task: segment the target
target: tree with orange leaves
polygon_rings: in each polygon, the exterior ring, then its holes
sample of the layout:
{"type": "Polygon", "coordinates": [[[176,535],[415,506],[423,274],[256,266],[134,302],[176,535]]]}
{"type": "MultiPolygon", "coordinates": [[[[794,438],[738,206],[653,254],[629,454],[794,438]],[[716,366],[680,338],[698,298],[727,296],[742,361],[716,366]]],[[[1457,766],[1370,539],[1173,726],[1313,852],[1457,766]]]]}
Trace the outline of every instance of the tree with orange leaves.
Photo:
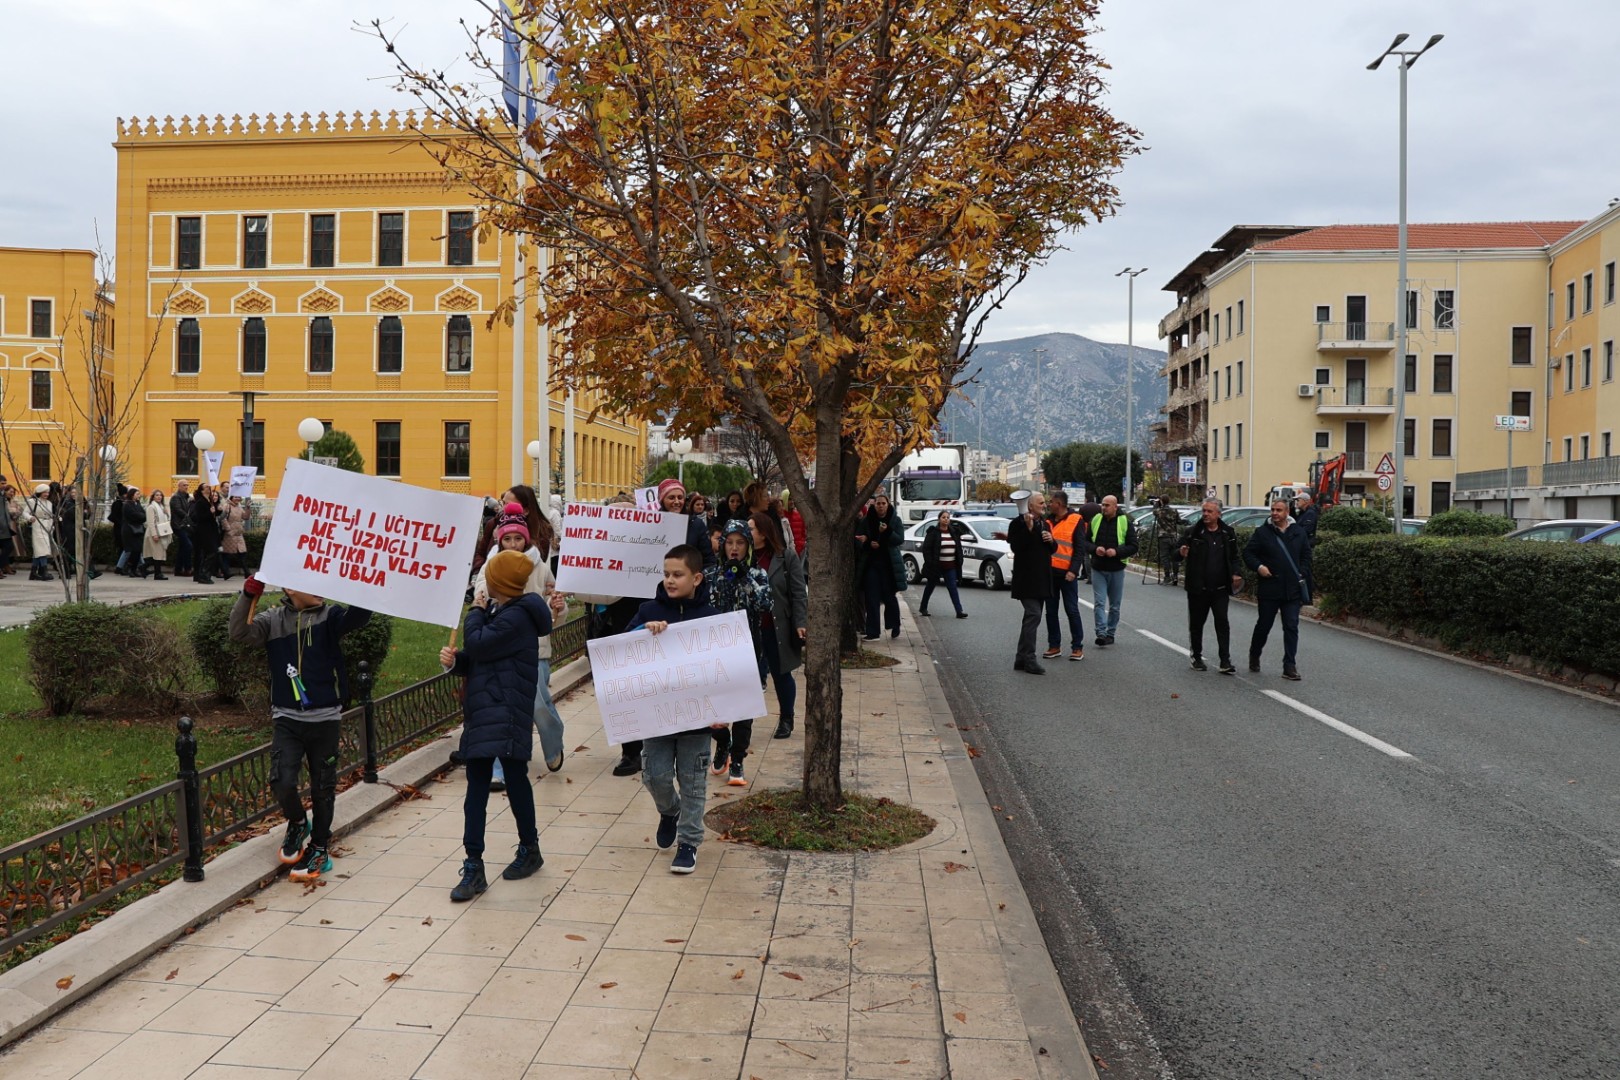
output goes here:
{"type": "Polygon", "coordinates": [[[555,377],[598,394],[606,410],[668,419],[673,434],[700,434],[722,416],[743,417],[767,437],[806,525],[816,564],[806,655],[804,795],[818,807],[840,803],[841,697],[838,636],[843,609],[854,597],[851,528],[867,497],[904,455],[928,439],[942,405],[960,380],[986,318],[1069,231],[1114,213],[1119,201],[1114,179],[1139,138],[1104,107],[1101,61],[1089,46],[1097,0],[737,0],[727,5],[678,0],[483,0],[491,19],[472,33],[471,61],[499,78],[503,45],[545,73],[538,115],[518,132],[445,74],[413,69],[381,30],[410,90],[465,137],[440,144],[445,165],[484,199],[488,226],[533,236],[549,253],[536,278],[556,346],[555,377]]]}

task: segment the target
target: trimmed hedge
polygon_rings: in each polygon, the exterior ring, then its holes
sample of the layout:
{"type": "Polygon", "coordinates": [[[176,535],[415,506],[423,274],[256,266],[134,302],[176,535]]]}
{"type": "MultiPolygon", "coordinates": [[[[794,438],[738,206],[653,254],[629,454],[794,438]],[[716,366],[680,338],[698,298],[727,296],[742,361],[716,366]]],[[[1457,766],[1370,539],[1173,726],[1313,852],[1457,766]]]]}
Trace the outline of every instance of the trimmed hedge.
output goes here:
{"type": "Polygon", "coordinates": [[[1335,533],[1341,536],[1374,535],[1392,533],[1391,521],[1378,511],[1365,507],[1335,506],[1322,511],[1318,520],[1318,530],[1335,533]]]}
{"type": "Polygon", "coordinates": [[[94,602],[57,604],[38,613],[28,630],[28,678],[51,716],[69,715],[91,700],[109,695],[128,703],[168,708],[179,700],[186,674],[185,653],[178,630],[152,612],[94,602]]]}
{"type": "MultiPolygon", "coordinates": [[[[92,541],[92,553],[97,566],[104,566],[117,561],[119,549],[114,546],[111,525],[102,524],[96,528],[92,541]]],[[[264,542],[267,534],[267,530],[244,530],[248,565],[255,568],[261,565],[264,542]]],[[[165,565],[172,565],[178,550],[178,541],[171,540],[165,565]]]]}
{"type": "Polygon", "coordinates": [[[1513,530],[1514,522],[1506,516],[1467,510],[1454,510],[1435,515],[1428,519],[1423,535],[1442,537],[1483,536],[1501,536],[1513,530]]]}
{"type": "Polygon", "coordinates": [[[1606,545],[1502,542],[1489,538],[1360,536],[1318,545],[1315,555],[1315,581],[1335,609],[1435,636],[1451,647],[1498,656],[1521,654],[1551,665],[1566,665],[1620,677],[1620,552],[1606,545]]]}

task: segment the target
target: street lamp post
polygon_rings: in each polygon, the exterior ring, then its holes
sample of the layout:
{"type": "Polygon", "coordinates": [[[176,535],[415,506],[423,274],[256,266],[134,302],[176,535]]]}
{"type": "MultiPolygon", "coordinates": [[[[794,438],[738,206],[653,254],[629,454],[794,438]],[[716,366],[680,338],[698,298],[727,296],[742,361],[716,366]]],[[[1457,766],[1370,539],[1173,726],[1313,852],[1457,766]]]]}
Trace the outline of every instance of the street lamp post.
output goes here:
{"type": "Polygon", "coordinates": [[[1126,422],[1125,427],[1123,505],[1128,508],[1132,505],[1132,494],[1134,483],[1132,455],[1133,394],[1134,340],[1134,281],[1137,276],[1145,272],[1147,268],[1134,268],[1126,267],[1114,276],[1126,276],[1128,286],[1127,351],[1126,388],[1126,422]]]}
{"type": "Polygon", "coordinates": [[[669,445],[670,451],[678,458],[678,477],[679,481],[684,489],[684,458],[693,451],[694,443],[690,438],[678,438],[670,441],[669,445]]]}
{"type": "Polygon", "coordinates": [[[1401,535],[1405,511],[1404,458],[1408,449],[1404,444],[1405,426],[1405,363],[1408,335],[1407,316],[1407,270],[1408,248],[1407,219],[1407,72],[1418,58],[1443,39],[1441,34],[1432,35],[1421,48],[1412,51],[1399,48],[1411,36],[1401,32],[1381,55],[1366,67],[1376,72],[1385,59],[1392,56],[1399,60],[1399,113],[1398,252],[1396,314],[1397,327],[1395,397],[1396,403],[1395,428],[1394,483],[1396,495],[1393,528],[1395,535],[1401,535]]]}
{"type": "Polygon", "coordinates": [[[216,440],[214,433],[210,430],[205,428],[200,428],[192,435],[192,442],[198,452],[199,486],[206,481],[206,453],[214,448],[216,440]]]}
{"type": "Polygon", "coordinates": [[[309,417],[301,421],[296,429],[300,438],[306,442],[306,460],[313,460],[313,446],[325,435],[325,426],[319,418],[309,417]]]}
{"type": "Polygon", "coordinates": [[[542,459],[544,451],[543,444],[539,439],[529,441],[525,450],[534,463],[534,490],[538,493],[543,493],[545,489],[542,478],[542,459]]]}
{"type": "Polygon", "coordinates": [[[111,506],[111,488],[113,465],[118,455],[117,447],[109,444],[101,448],[100,455],[103,465],[103,506],[111,506]]]}

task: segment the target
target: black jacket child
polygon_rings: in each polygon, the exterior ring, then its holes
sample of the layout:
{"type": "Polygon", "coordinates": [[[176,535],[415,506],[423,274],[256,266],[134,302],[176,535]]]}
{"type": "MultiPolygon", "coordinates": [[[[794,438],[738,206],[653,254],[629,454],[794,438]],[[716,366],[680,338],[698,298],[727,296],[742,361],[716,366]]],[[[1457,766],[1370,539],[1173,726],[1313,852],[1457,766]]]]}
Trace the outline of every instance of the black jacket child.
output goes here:
{"type": "Polygon", "coordinates": [[[299,717],[308,713],[342,708],[348,700],[341,636],[368,624],[372,615],[369,610],[328,603],[299,612],[288,599],[268,611],[260,611],[250,624],[246,615],[253,599],[245,593],[239,595],[229,617],[229,634],[233,641],[260,645],[266,648],[273,714],[299,717]],[[287,670],[298,672],[308,700],[301,700],[287,670]]]}
{"type": "Polygon", "coordinates": [[[538,646],[540,638],[552,632],[552,616],[544,597],[526,592],[515,599],[491,605],[491,611],[473,606],[466,614],[462,648],[457,651],[453,673],[466,677],[463,733],[459,750],[465,759],[498,758],[531,760],[534,729],[534,705],[538,691],[538,646]]]}

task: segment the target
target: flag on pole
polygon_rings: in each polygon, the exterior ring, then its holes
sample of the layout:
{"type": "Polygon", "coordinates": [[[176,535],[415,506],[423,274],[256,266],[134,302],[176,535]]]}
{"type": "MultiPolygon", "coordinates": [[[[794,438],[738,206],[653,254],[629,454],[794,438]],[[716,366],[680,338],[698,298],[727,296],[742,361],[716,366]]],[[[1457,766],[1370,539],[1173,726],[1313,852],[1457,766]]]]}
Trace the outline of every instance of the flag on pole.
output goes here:
{"type": "Polygon", "coordinates": [[[502,0],[501,21],[503,44],[503,63],[502,94],[510,122],[525,130],[536,121],[538,110],[536,95],[536,62],[528,53],[528,44],[533,38],[534,20],[525,16],[526,0],[502,0]]]}

